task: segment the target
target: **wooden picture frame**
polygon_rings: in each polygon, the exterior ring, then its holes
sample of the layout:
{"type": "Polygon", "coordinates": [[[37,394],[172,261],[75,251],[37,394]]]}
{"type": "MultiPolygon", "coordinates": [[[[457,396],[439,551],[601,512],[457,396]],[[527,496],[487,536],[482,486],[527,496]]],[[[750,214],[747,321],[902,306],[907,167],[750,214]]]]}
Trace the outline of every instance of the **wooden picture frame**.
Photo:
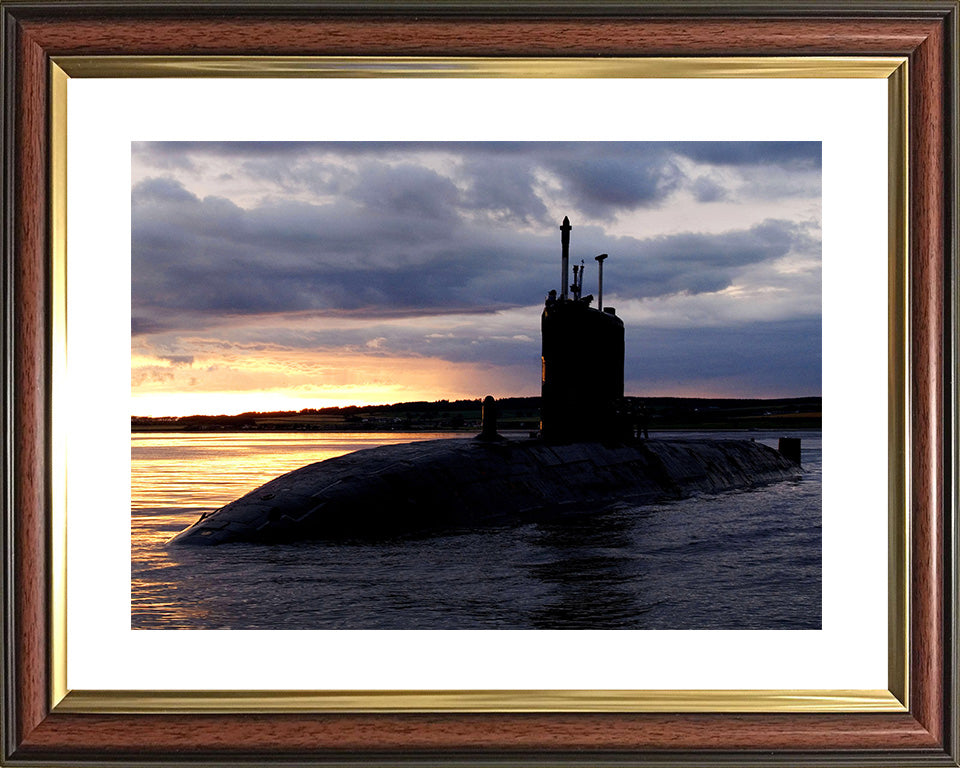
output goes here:
{"type": "Polygon", "coordinates": [[[0,0],[3,27],[4,485],[4,645],[2,761],[12,765],[144,763],[457,764],[793,764],[958,765],[956,438],[957,162],[957,2],[894,2],[687,4],[450,3],[424,4],[307,2],[286,4],[234,2],[21,2],[0,0]],[[154,706],[60,707],[54,682],[63,649],[51,602],[57,576],[52,572],[51,385],[55,356],[52,253],[60,235],[49,179],[62,138],[52,131],[57,58],[102,56],[557,57],[906,57],[908,64],[907,164],[908,258],[906,366],[908,403],[906,444],[909,580],[903,602],[909,637],[902,711],[853,712],[720,711],[709,706],[639,712],[620,707],[549,710],[484,707],[482,711],[347,708],[317,713],[250,707],[230,713],[204,708],[202,697],[190,713],[159,698],[154,706]]]}

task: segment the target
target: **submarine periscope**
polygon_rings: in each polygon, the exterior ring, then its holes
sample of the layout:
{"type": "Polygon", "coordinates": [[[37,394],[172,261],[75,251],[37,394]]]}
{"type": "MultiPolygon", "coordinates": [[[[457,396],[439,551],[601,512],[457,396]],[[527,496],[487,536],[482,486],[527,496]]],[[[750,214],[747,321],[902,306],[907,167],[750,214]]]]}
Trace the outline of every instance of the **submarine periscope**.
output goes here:
{"type": "Polygon", "coordinates": [[[569,270],[570,221],[566,216],[561,226],[561,289],[550,291],[541,315],[542,370],[540,431],[534,436],[507,439],[496,431],[496,403],[489,395],[483,402],[482,432],[474,438],[456,437],[369,448],[298,468],[203,516],[168,542],[172,545],[212,545],[230,542],[283,542],[330,538],[371,538],[472,527],[555,519],[604,510],[616,503],[639,504],[747,488],[798,477],[801,473],[799,440],[781,439],[779,450],[747,439],[650,439],[645,415],[635,399],[624,397],[624,324],[613,307],[603,307],[603,268],[607,253],[595,257],[598,265],[598,301],[583,293],[584,261],[569,270]]]}

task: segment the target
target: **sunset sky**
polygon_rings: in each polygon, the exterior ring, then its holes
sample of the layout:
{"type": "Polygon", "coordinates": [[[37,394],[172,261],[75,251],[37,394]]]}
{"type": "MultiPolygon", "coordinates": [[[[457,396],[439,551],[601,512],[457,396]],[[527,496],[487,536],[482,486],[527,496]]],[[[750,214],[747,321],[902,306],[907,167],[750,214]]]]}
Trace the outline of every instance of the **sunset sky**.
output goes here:
{"type": "Polygon", "coordinates": [[[750,397],[819,396],[821,385],[821,148],[819,142],[555,143],[234,143],[136,142],[132,149],[132,384],[133,415],[217,414],[361,404],[539,394],[540,358],[539,317],[547,291],[560,288],[560,223],[565,215],[572,221],[571,264],[586,263],[585,293],[597,293],[597,253],[609,253],[604,269],[604,305],[614,305],[626,326],[625,394],[750,397]]]}

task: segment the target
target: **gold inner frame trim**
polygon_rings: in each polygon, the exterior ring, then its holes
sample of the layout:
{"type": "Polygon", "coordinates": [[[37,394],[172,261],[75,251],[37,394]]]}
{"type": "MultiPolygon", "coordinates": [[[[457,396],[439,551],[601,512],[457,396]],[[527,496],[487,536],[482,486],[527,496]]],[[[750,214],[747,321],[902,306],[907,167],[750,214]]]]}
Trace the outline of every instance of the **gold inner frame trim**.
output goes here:
{"type": "Polygon", "coordinates": [[[888,79],[888,447],[888,684],[892,693],[909,709],[909,626],[911,517],[909,508],[910,460],[910,380],[907,374],[910,332],[909,308],[909,189],[908,116],[909,90],[908,63],[904,62],[888,79]]]}
{"type": "Polygon", "coordinates": [[[52,364],[51,477],[53,508],[51,512],[50,692],[52,708],[59,713],[135,713],[508,712],[769,712],[774,713],[907,712],[909,684],[909,518],[906,500],[909,486],[907,349],[909,340],[908,291],[907,59],[900,57],[831,57],[536,59],[397,57],[204,57],[82,56],[52,58],[50,77],[50,203],[52,364]],[[888,690],[613,690],[155,691],[69,690],[67,683],[66,456],[63,397],[67,362],[66,285],[67,83],[72,78],[358,77],[569,78],[868,78],[888,79],[888,131],[889,481],[888,690]]]}
{"type": "Polygon", "coordinates": [[[267,57],[224,56],[196,57],[160,56],[61,56],[52,59],[69,77],[157,78],[195,78],[244,77],[248,78],[301,77],[386,78],[390,77],[525,78],[887,78],[906,61],[901,57],[768,57],[624,58],[547,58],[337,57],[305,57],[289,56],[267,57]]]}
{"type": "Polygon", "coordinates": [[[67,628],[66,624],[67,588],[66,560],[67,556],[66,512],[67,508],[67,431],[65,425],[65,379],[67,371],[67,281],[66,262],[67,232],[66,206],[67,96],[68,75],[56,65],[50,65],[50,197],[51,341],[51,464],[50,582],[51,594],[49,616],[51,631],[50,650],[52,701],[57,702],[67,694],[67,628]]]}
{"type": "Polygon", "coordinates": [[[292,713],[362,712],[367,713],[440,712],[525,712],[548,713],[573,712],[715,712],[719,713],[856,711],[861,712],[901,712],[906,710],[889,691],[877,690],[481,690],[466,691],[444,690],[402,691],[362,691],[283,692],[275,691],[72,691],[57,708],[57,712],[126,714],[171,712],[235,714],[247,712],[292,713]]]}

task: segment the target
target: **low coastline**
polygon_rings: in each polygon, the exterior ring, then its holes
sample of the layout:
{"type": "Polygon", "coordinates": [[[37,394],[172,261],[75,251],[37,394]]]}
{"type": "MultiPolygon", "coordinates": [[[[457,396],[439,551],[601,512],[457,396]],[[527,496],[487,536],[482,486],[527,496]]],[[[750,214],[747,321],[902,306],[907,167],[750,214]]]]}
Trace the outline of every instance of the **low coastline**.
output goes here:
{"type": "MultiPolygon", "coordinates": [[[[179,417],[131,417],[131,429],[133,433],[170,432],[231,432],[235,431],[312,432],[432,432],[439,431],[475,433],[480,429],[480,399],[474,400],[401,403],[389,405],[335,407],[291,412],[247,413],[233,415],[199,415],[179,417]]],[[[819,430],[821,426],[821,397],[809,397],[772,399],[662,398],[641,398],[649,417],[649,429],[654,431],[715,430],[819,430]]],[[[498,422],[502,430],[534,431],[539,428],[539,397],[534,397],[500,399],[498,422]]]]}

